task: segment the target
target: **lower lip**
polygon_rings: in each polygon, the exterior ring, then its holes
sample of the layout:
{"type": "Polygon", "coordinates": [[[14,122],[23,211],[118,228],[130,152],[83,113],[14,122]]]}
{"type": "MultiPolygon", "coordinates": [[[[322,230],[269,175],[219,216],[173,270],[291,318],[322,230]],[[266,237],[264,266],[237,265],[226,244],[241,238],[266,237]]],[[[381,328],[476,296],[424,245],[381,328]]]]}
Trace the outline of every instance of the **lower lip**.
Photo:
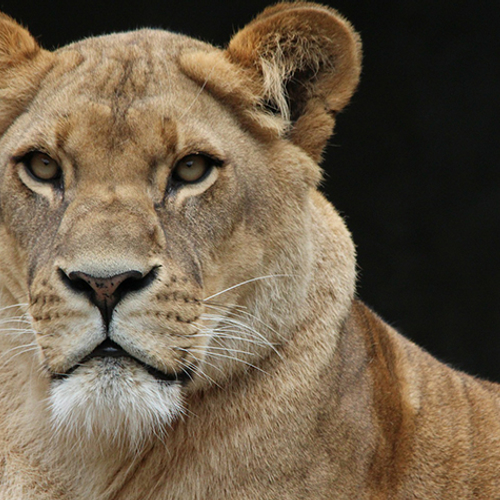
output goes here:
{"type": "Polygon", "coordinates": [[[52,375],[53,379],[59,380],[67,378],[76,370],[92,359],[111,359],[124,358],[129,359],[139,365],[151,375],[152,377],[161,382],[173,383],[174,382],[184,382],[191,378],[190,373],[169,374],[161,371],[129,355],[107,355],[105,356],[93,356],[83,360],[64,373],[56,373],[52,375]]]}

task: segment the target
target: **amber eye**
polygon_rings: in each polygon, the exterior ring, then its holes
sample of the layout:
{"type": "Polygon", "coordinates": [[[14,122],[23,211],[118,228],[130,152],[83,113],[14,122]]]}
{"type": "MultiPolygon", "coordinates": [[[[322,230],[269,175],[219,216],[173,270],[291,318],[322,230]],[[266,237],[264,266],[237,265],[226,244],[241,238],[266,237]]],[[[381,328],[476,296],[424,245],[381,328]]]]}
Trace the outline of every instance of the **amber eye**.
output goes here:
{"type": "Polygon", "coordinates": [[[46,154],[39,152],[33,152],[27,156],[24,160],[27,169],[34,178],[40,181],[48,182],[58,180],[61,176],[61,169],[56,161],[46,154]]]}
{"type": "Polygon", "coordinates": [[[181,159],[174,168],[172,176],[175,181],[183,183],[194,183],[202,180],[214,165],[214,161],[205,155],[197,154],[192,154],[181,159]]]}

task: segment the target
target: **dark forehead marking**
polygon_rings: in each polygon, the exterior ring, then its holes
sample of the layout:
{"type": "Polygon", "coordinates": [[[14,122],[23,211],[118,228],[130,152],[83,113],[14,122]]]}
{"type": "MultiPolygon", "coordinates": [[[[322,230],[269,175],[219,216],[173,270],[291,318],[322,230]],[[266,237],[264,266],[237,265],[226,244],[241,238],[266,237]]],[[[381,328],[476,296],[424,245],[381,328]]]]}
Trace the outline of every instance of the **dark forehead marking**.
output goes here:
{"type": "Polygon", "coordinates": [[[174,153],[176,149],[178,142],[178,138],[177,121],[169,117],[162,117],[161,124],[161,135],[163,142],[165,146],[165,154],[169,155],[174,153]]]}
{"type": "Polygon", "coordinates": [[[128,59],[123,62],[122,72],[111,99],[111,104],[113,119],[115,125],[128,131],[128,127],[125,119],[128,110],[133,102],[137,92],[137,87],[134,81],[133,75],[134,67],[134,63],[133,59],[128,59]]]}
{"type": "Polygon", "coordinates": [[[70,127],[69,122],[69,116],[67,113],[60,116],[55,130],[56,148],[59,150],[64,150],[68,136],[70,127]]]}

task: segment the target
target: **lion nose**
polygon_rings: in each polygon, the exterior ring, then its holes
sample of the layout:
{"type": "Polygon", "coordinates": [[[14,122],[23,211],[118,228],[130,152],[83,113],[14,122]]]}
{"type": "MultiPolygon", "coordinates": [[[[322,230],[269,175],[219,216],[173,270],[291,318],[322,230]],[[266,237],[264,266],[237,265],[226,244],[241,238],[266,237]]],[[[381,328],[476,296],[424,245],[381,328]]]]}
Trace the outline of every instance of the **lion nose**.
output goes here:
{"type": "Polygon", "coordinates": [[[157,272],[156,268],[152,268],[148,273],[144,274],[136,270],[132,270],[111,276],[107,277],[96,277],[81,271],[73,271],[68,274],[61,270],[63,279],[69,287],[75,291],[86,294],[89,300],[98,307],[107,326],[111,319],[114,308],[123,297],[130,292],[140,290],[146,287],[155,279],[157,272]]]}

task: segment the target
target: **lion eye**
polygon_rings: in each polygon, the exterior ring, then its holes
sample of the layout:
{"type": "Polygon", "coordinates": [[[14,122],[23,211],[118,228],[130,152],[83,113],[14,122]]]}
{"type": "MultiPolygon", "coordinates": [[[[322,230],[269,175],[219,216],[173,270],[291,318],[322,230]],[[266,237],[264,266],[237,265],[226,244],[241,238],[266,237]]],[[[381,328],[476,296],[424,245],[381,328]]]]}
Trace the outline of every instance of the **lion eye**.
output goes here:
{"type": "Polygon", "coordinates": [[[175,181],[186,183],[194,183],[200,181],[211,169],[213,165],[213,161],[209,157],[199,154],[192,154],[181,159],[176,165],[173,171],[173,177],[175,181]]]}
{"type": "Polygon", "coordinates": [[[24,161],[26,167],[35,179],[42,181],[53,181],[59,179],[61,175],[61,169],[55,160],[54,160],[45,153],[38,152],[34,152],[27,157],[24,161]]]}

